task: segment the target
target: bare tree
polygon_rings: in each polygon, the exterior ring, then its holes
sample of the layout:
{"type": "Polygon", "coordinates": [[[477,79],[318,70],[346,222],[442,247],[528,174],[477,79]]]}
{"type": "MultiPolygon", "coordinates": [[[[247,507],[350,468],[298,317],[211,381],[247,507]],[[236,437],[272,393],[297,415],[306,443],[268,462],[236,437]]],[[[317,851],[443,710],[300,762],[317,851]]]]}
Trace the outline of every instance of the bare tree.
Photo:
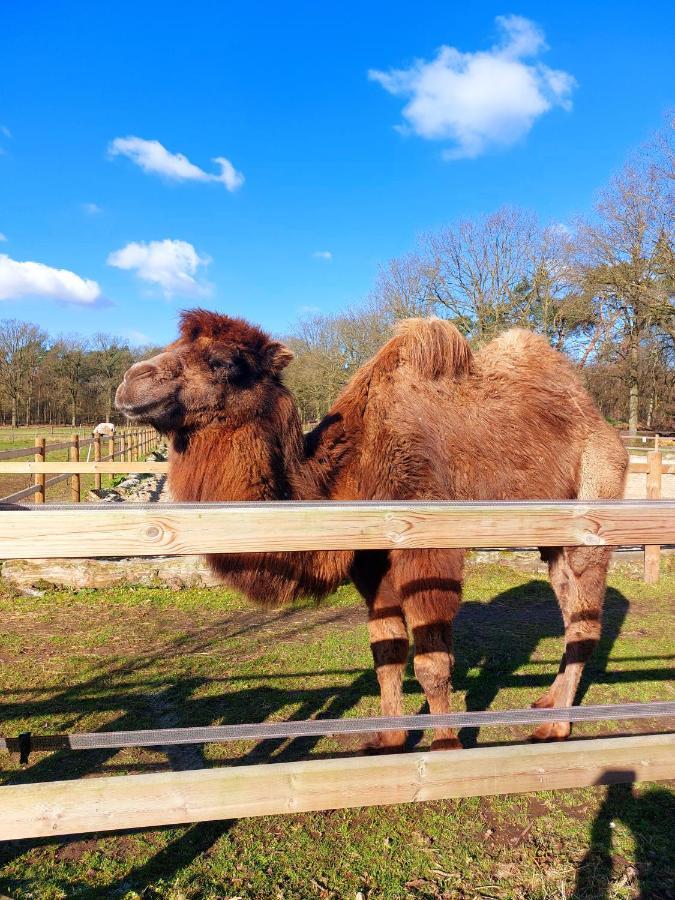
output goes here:
{"type": "Polygon", "coordinates": [[[117,386],[120,382],[126,370],[134,360],[134,356],[125,342],[120,338],[98,332],[93,338],[90,359],[91,368],[94,374],[94,381],[99,388],[102,402],[102,417],[104,421],[110,421],[112,415],[114,395],[117,386]]]}
{"type": "Polygon", "coordinates": [[[591,220],[579,222],[576,241],[576,264],[581,282],[609,325],[605,342],[624,363],[629,400],[628,418],[630,433],[636,433],[639,423],[641,353],[659,332],[675,341],[675,320],[672,303],[673,268],[672,181],[663,177],[663,171],[650,155],[626,165],[601,194],[591,220]]]}
{"type": "Polygon", "coordinates": [[[37,325],[12,319],[0,321],[0,386],[11,405],[11,422],[13,427],[17,426],[19,405],[22,398],[28,398],[27,424],[30,416],[30,399],[32,392],[32,386],[39,363],[44,352],[47,334],[37,325]]]}
{"type": "Polygon", "coordinates": [[[69,401],[71,426],[75,427],[77,423],[80,404],[84,389],[92,374],[91,362],[87,352],[88,348],[85,340],[77,335],[70,335],[59,338],[52,349],[52,354],[54,361],[54,370],[61,381],[62,387],[69,401]]]}

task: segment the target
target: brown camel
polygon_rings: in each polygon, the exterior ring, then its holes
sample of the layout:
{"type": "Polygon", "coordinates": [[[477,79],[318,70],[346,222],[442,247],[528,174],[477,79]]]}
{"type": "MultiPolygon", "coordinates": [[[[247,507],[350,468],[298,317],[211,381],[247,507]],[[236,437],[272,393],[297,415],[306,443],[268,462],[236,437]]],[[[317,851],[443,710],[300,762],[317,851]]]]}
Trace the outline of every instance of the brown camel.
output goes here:
{"type": "MultiPolygon", "coordinates": [[[[280,374],[293,356],[289,350],[243,320],[197,309],[182,314],[179,339],[153,358],[131,366],[117,392],[116,406],[133,421],[147,422],[169,437],[169,485],[174,498],[183,501],[309,500],[494,500],[622,498],[628,459],[616,432],[605,422],[566,359],[535,334],[517,328],[503,334],[475,354],[454,325],[436,318],[401,321],[394,337],[358,371],[320,424],[304,437],[296,405],[280,374]]],[[[402,714],[402,678],[408,655],[408,629],[413,634],[415,673],[433,713],[448,713],[452,664],[452,622],[460,603],[464,552],[457,550],[277,552],[209,556],[210,565],[226,581],[260,603],[285,603],[301,595],[324,596],[349,576],[367,602],[370,640],[385,716],[402,714]]],[[[573,703],[584,665],[600,637],[602,608],[610,551],[604,547],[541,548],[564,619],[565,647],[557,678],[535,706],[568,708],[573,703]]],[[[571,728],[565,721],[537,727],[535,739],[565,739],[571,728]]],[[[443,728],[435,734],[433,749],[460,746],[453,732],[443,728]]],[[[377,747],[402,747],[405,732],[381,732],[377,747]]]]}

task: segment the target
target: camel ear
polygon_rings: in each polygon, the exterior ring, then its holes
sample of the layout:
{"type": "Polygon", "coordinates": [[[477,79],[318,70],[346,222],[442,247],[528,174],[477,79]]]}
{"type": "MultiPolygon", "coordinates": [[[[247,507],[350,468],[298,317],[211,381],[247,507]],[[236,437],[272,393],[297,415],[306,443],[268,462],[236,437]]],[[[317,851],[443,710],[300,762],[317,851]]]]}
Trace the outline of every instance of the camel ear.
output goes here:
{"type": "Polygon", "coordinates": [[[275,342],[271,342],[268,346],[265,353],[267,366],[272,373],[277,374],[291,362],[294,357],[293,352],[281,343],[275,342]]]}

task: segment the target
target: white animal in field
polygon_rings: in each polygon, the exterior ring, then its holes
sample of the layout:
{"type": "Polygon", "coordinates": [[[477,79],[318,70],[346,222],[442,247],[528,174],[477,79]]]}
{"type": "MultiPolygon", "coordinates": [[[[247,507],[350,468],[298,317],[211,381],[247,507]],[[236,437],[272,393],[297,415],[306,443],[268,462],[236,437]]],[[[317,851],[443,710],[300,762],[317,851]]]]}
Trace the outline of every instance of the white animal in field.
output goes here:
{"type": "Polygon", "coordinates": [[[108,422],[102,422],[95,426],[95,428],[91,431],[93,436],[99,435],[107,437],[113,437],[115,432],[115,424],[108,422]]]}

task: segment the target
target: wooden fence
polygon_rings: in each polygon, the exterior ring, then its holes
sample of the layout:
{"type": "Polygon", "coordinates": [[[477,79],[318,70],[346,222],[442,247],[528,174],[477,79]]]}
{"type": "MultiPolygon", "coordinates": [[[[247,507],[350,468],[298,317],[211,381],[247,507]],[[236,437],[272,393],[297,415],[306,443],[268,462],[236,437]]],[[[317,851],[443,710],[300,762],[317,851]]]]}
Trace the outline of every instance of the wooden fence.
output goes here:
{"type": "MultiPolygon", "coordinates": [[[[140,429],[119,435],[117,449],[111,440],[108,455],[101,456],[101,439],[78,441],[75,434],[70,442],[43,446],[44,439],[36,439],[35,451],[28,449],[0,453],[0,474],[34,474],[34,485],[0,499],[0,502],[12,503],[35,494],[35,503],[44,503],[47,487],[68,478],[72,479],[71,498],[74,503],[81,500],[80,475],[85,474],[94,474],[94,488],[101,488],[101,475],[126,473],[167,474],[168,462],[152,461],[138,462],[139,458],[154,446],[158,436],[150,429],[140,429]],[[67,448],[71,449],[71,461],[45,461],[45,451],[67,448]],[[94,445],[94,461],[79,461],[79,449],[90,444],[94,445]],[[6,457],[13,454],[24,456],[34,453],[34,460],[5,462],[6,457]],[[56,477],[45,480],[45,475],[59,473],[56,477]]],[[[648,451],[646,462],[630,463],[629,474],[643,474],[647,476],[646,499],[659,501],[662,497],[662,476],[675,474],[675,465],[665,465],[660,451],[648,451]]],[[[661,545],[646,543],[644,555],[644,575],[646,583],[658,582],[660,571],[661,545]]],[[[496,537],[490,546],[498,546],[496,537]]]]}
{"type": "MultiPolygon", "coordinates": [[[[549,745],[484,747],[460,752],[417,753],[371,758],[333,759],[85,779],[76,781],[16,785],[0,787],[0,838],[10,839],[176,824],[246,816],[375,805],[468,796],[675,778],[675,734],[644,734],[639,736],[588,740],[549,745]]],[[[160,504],[147,506],[88,504],[76,509],[42,507],[0,509],[0,557],[110,556],[275,550],[467,547],[582,544],[590,546],[675,543],[675,501],[523,503],[331,503],[160,504]]]]}
{"type": "Polygon", "coordinates": [[[0,452],[0,474],[34,474],[33,484],[21,490],[0,498],[0,503],[12,503],[32,496],[35,503],[46,503],[46,489],[67,479],[71,479],[71,502],[81,502],[81,474],[94,474],[94,489],[101,489],[101,475],[164,471],[152,468],[158,464],[151,462],[139,463],[143,456],[151,451],[157,443],[159,435],[152,428],[119,429],[109,438],[98,435],[82,440],[77,433],[72,434],[69,441],[47,444],[45,437],[36,437],[34,447],[11,449],[0,452]],[[47,461],[47,454],[68,449],[69,461],[47,461]],[[81,460],[81,450],[88,448],[88,457],[93,452],[93,461],[81,460]],[[14,461],[25,457],[34,457],[31,461],[14,461]],[[46,480],[46,474],[60,473],[46,480]],[[103,454],[104,446],[108,453],[103,454]]]}

